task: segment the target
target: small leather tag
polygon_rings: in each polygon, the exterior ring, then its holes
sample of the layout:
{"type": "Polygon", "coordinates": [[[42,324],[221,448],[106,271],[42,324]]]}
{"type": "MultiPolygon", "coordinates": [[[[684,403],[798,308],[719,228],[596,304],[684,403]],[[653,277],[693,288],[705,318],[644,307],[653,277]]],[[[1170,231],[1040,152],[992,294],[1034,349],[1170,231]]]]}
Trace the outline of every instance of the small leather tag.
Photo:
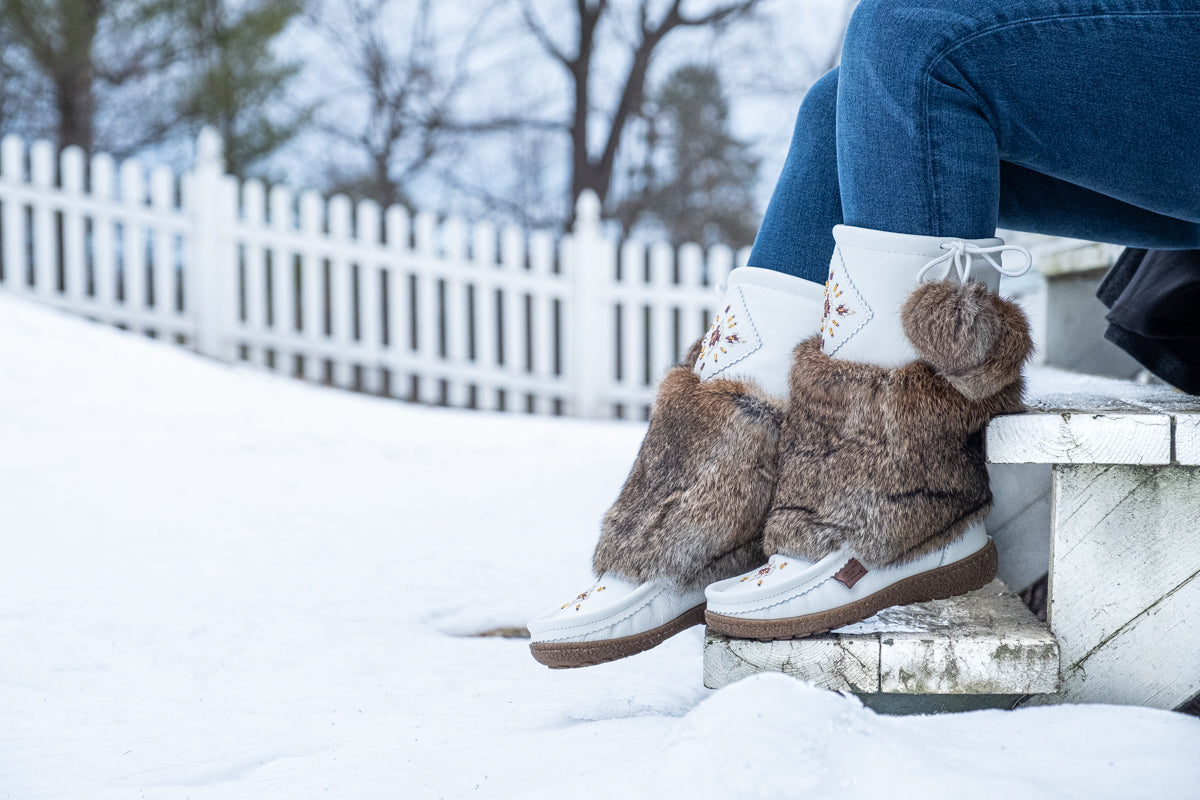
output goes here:
{"type": "Polygon", "coordinates": [[[852,588],[869,571],[859,562],[853,558],[847,562],[845,566],[834,575],[834,579],[842,583],[848,588],[852,588]]]}

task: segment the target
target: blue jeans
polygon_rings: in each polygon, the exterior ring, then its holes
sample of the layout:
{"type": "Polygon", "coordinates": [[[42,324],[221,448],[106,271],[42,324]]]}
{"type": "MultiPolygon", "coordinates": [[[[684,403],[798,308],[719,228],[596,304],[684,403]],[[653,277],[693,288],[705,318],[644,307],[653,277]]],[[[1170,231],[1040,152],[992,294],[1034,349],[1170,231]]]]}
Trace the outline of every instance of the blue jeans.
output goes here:
{"type": "Polygon", "coordinates": [[[1151,248],[1200,249],[1200,0],[863,0],[855,11],[846,36],[841,66],[817,81],[802,103],[788,157],[752,250],[749,264],[823,282],[833,248],[831,228],[839,223],[899,233],[976,238],[992,237],[997,227],[1151,248]]]}

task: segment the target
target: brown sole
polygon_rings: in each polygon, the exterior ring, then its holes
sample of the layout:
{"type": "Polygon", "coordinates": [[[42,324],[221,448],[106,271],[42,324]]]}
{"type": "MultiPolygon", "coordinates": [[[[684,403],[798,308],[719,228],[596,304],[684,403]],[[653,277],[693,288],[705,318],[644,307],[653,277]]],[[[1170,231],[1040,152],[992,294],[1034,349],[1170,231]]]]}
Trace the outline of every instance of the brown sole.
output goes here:
{"type": "Polygon", "coordinates": [[[754,639],[765,641],[806,637],[865,620],[885,608],[944,599],[969,592],[984,586],[994,579],[997,571],[998,559],[994,543],[990,539],[986,546],[976,553],[955,563],[909,577],[849,604],[825,611],[802,616],[775,620],[743,619],[707,611],[705,615],[706,623],[711,631],[735,638],[754,639]]]}
{"type": "Polygon", "coordinates": [[[690,627],[704,623],[704,603],[694,607],[668,623],[641,633],[615,639],[589,642],[558,642],[530,643],[530,649],[535,660],[553,669],[575,668],[589,666],[621,659],[652,648],[674,635],[690,627]]]}

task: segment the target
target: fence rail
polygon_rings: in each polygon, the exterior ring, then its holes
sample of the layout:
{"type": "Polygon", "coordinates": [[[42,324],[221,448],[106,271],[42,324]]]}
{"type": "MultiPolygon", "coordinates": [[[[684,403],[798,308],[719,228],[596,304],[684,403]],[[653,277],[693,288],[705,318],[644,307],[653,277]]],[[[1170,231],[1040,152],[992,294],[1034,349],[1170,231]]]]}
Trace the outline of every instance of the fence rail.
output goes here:
{"type": "Polygon", "coordinates": [[[119,165],[102,153],[87,160],[77,148],[67,148],[57,157],[47,141],[29,146],[11,135],[0,142],[0,288],[99,321],[170,341],[225,362],[241,361],[298,378],[416,401],[466,407],[598,417],[644,417],[658,377],[706,327],[717,299],[714,288],[748,252],[614,241],[602,231],[597,197],[589,193],[579,199],[575,228],[563,237],[448,219],[334,197],[234,179],[223,172],[220,139],[208,129],[198,138],[195,168],[180,177],[160,166],[148,172],[134,159],[119,165]]]}

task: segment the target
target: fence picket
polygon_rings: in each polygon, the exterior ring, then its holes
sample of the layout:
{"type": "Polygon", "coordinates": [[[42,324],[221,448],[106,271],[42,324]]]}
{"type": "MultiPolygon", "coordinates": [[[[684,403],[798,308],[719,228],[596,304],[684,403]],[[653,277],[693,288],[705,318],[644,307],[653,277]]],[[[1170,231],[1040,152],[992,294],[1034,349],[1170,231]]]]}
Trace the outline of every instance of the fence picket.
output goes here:
{"type": "Polygon", "coordinates": [[[380,361],[380,344],[382,317],[380,294],[381,270],[377,255],[382,249],[382,233],[379,205],[369,199],[359,203],[357,210],[357,240],[370,255],[359,261],[357,267],[359,337],[358,346],[363,355],[362,388],[365,392],[379,393],[383,385],[380,361]]]}
{"type": "Polygon", "coordinates": [[[704,281],[704,253],[698,244],[689,243],[681,246],[678,253],[682,299],[681,306],[678,310],[678,324],[675,341],[675,358],[678,359],[707,328],[708,324],[704,314],[697,311],[697,301],[701,302],[707,291],[704,281]]]}
{"type": "Polygon", "coordinates": [[[101,153],[93,156],[91,164],[92,196],[96,203],[92,219],[92,258],[94,303],[102,309],[115,307],[116,273],[114,258],[113,218],[110,210],[113,199],[115,168],[113,161],[107,154],[101,153]]]}
{"type": "Polygon", "coordinates": [[[325,340],[323,268],[318,250],[322,229],[323,201],[317,192],[310,190],[300,194],[300,224],[302,237],[300,250],[301,272],[300,288],[302,300],[301,309],[301,323],[304,339],[308,346],[304,349],[303,376],[306,380],[321,383],[325,380],[324,361],[319,348],[325,340]]]}
{"type": "MultiPolygon", "coordinates": [[[[77,204],[64,204],[62,234],[64,283],[65,296],[69,302],[82,303],[86,293],[85,276],[85,228],[83,215],[77,204]]],[[[84,153],[78,146],[68,146],[60,155],[61,186],[66,199],[78,201],[82,196],[84,191],[84,153]]]]}
{"type": "Polygon", "coordinates": [[[676,285],[674,279],[674,254],[670,245],[664,242],[657,242],[650,248],[650,286],[652,290],[652,299],[649,305],[652,319],[650,333],[649,382],[656,382],[667,369],[675,364],[679,356],[675,343],[674,308],[670,300],[676,285]]]}
{"type": "MultiPolygon", "coordinates": [[[[525,324],[523,294],[520,290],[520,280],[526,274],[526,259],[525,238],[522,232],[514,226],[507,226],[502,230],[499,271],[500,295],[498,335],[500,339],[497,358],[505,378],[519,378],[526,374],[525,356],[527,344],[527,332],[525,324]]],[[[504,386],[497,400],[498,406],[508,411],[521,407],[520,392],[504,386]]]]}
{"type": "MultiPolygon", "coordinates": [[[[251,334],[249,341],[242,345],[246,359],[256,366],[264,366],[266,359],[262,336],[266,330],[266,274],[265,253],[263,247],[256,241],[243,239],[239,248],[242,271],[242,293],[243,313],[240,321],[244,330],[251,334]]],[[[253,179],[245,182],[242,187],[242,225],[247,229],[256,231],[264,228],[265,214],[265,190],[261,181],[253,179]]]]}
{"type": "MultiPolygon", "coordinates": [[[[643,322],[643,314],[640,302],[613,302],[612,313],[617,341],[619,377],[615,374],[613,378],[624,393],[636,393],[642,388],[642,375],[646,372],[644,355],[647,345],[643,322]]],[[[645,243],[630,240],[623,243],[620,256],[621,274],[619,287],[623,290],[644,285],[647,253],[645,243]]],[[[623,416],[637,415],[633,409],[624,409],[623,416]]],[[[622,291],[620,295],[629,296],[629,291],[622,291]]]]}
{"type": "Polygon", "coordinates": [[[121,240],[118,262],[120,266],[120,284],[123,289],[123,303],[129,310],[137,312],[144,309],[146,297],[145,272],[145,256],[143,227],[138,218],[137,212],[143,207],[144,191],[142,168],[137,161],[130,159],[121,164],[119,175],[121,200],[127,212],[120,216],[121,240]]]}
{"type": "Polygon", "coordinates": [[[54,211],[51,205],[54,171],[53,166],[54,158],[52,145],[48,141],[40,140],[33,144],[30,151],[31,163],[31,183],[38,191],[32,204],[33,218],[33,236],[34,292],[47,300],[58,292],[57,272],[55,261],[54,211]]]}
{"type": "Polygon", "coordinates": [[[328,306],[330,339],[335,347],[335,356],[332,360],[332,384],[342,387],[353,388],[352,333],[354,315],[353,278],[350,261],[347,253],[350,240],[351,218],[351,206],[349,198],[344,195],[336,195],[329,199],[329,247],[326,257],[329,273],[328,306]]]}
{"type": "Polygon", "coordinates": [[[385,213],[385,232],[388,262],[389,266],[385,273],[387,278],[386,305],[388,391],[391,396],[410,397],[411,379],[416,373],[411,369],[412,353],[413,321],[411,310],[409,273],[405,267],[411,261],[410,239],[412,224],[407,211],[399,206],[390,206],[385,213]]]}
{"type": "Polygon", "coordinates": [[[24,291],[26,287],[24,204],[16,192],[25,184],[24,169],[24,142],[16,136],[9,134],[0,141],[0,175],[4,188],[2,221],[4,236],[1,252],[3,259],[3,283],[11,291],[24,291]]]}
{"type": "Polygon", "coordinates": [[[298,330],[296,306],[298,276],[294,272],[293,250],[289,245],[295,228],[292,218],[292,195],[286,186],[276,185],[271,188],[269,196],[269,225],[275,239],[269,249],[270,263],[269,319],[273,342],[277,343],[274,349],[274,370],[291,375],[297,374],[294,367],[295,351],[288,344],[294,342],[298,330]]]}
{"type": "Polygon", "coordinates": [[[424,375],[419,382],[419,392],[416,398],[423,402],[434,403],[443,401],[444,372],[438,368],[442,366],[441,323],[443,308],[439,277],[435,271],[435,220],[429,213],[419,213],[414,221],[414,241],[416,254],[414,274],[417,316],[417,344],[416,349],[424,375]]]}
{"type": "MultiPolygon", "coordinates": [[[[170,228],[163,226],[151,229],[152,240],[151,251],[151,283],[154,311],[165,323],[176,313],[176,289],[175,232],[170,228]]],[[[159,164],[151,172],[151,207],[159,218],[168,218],[174,214],[173,177],[168,168],[159,164]]]]}
{"type": "Polygon", "coordinates": [[[473,288],[474,334],[474,353],[473,366],[476,374],[484,377],[476,382],[477,388],[476,405],[484,409],[498,409],[499,387],[493,377],[497,368],[499,340],[497,328],[498,312],[496,246],[496,230],[490,223],[480,222],[473,227],[470,266],[471,284],[473,288]]]}
{"type": "Polygon", "coordinates": [[[468,376],[470,319],[468,314],[467,287],[464,272],[467,266],[467,227],[460,218],[451,217],[442,225],[443,243],[443,257],[447,262],[442,277],[443,283],[444,321],[443,328],[445,359],[449,376],[446,399],[447,404],[454,406],[467,406],[470,396],[470,385],[468,376]]]}
{"type": "MultiPolygon", "coordinates": [[[[554,271],[554,240],[544,232],[534,232],[529,240],[530,274],[550,290],[544,293],[527,290],[524,295],[527,312],[527,318],[529,371],[544,385],[552,384],[556,377],[557,346],[555,324],[555,296],[552,290],[558,286],[558,277],[554,271]]],[[[552,397],[549,392],[536,391],[528,393],[528,410],[535,413],[546,413],[552,409],[552,397]]]]}

